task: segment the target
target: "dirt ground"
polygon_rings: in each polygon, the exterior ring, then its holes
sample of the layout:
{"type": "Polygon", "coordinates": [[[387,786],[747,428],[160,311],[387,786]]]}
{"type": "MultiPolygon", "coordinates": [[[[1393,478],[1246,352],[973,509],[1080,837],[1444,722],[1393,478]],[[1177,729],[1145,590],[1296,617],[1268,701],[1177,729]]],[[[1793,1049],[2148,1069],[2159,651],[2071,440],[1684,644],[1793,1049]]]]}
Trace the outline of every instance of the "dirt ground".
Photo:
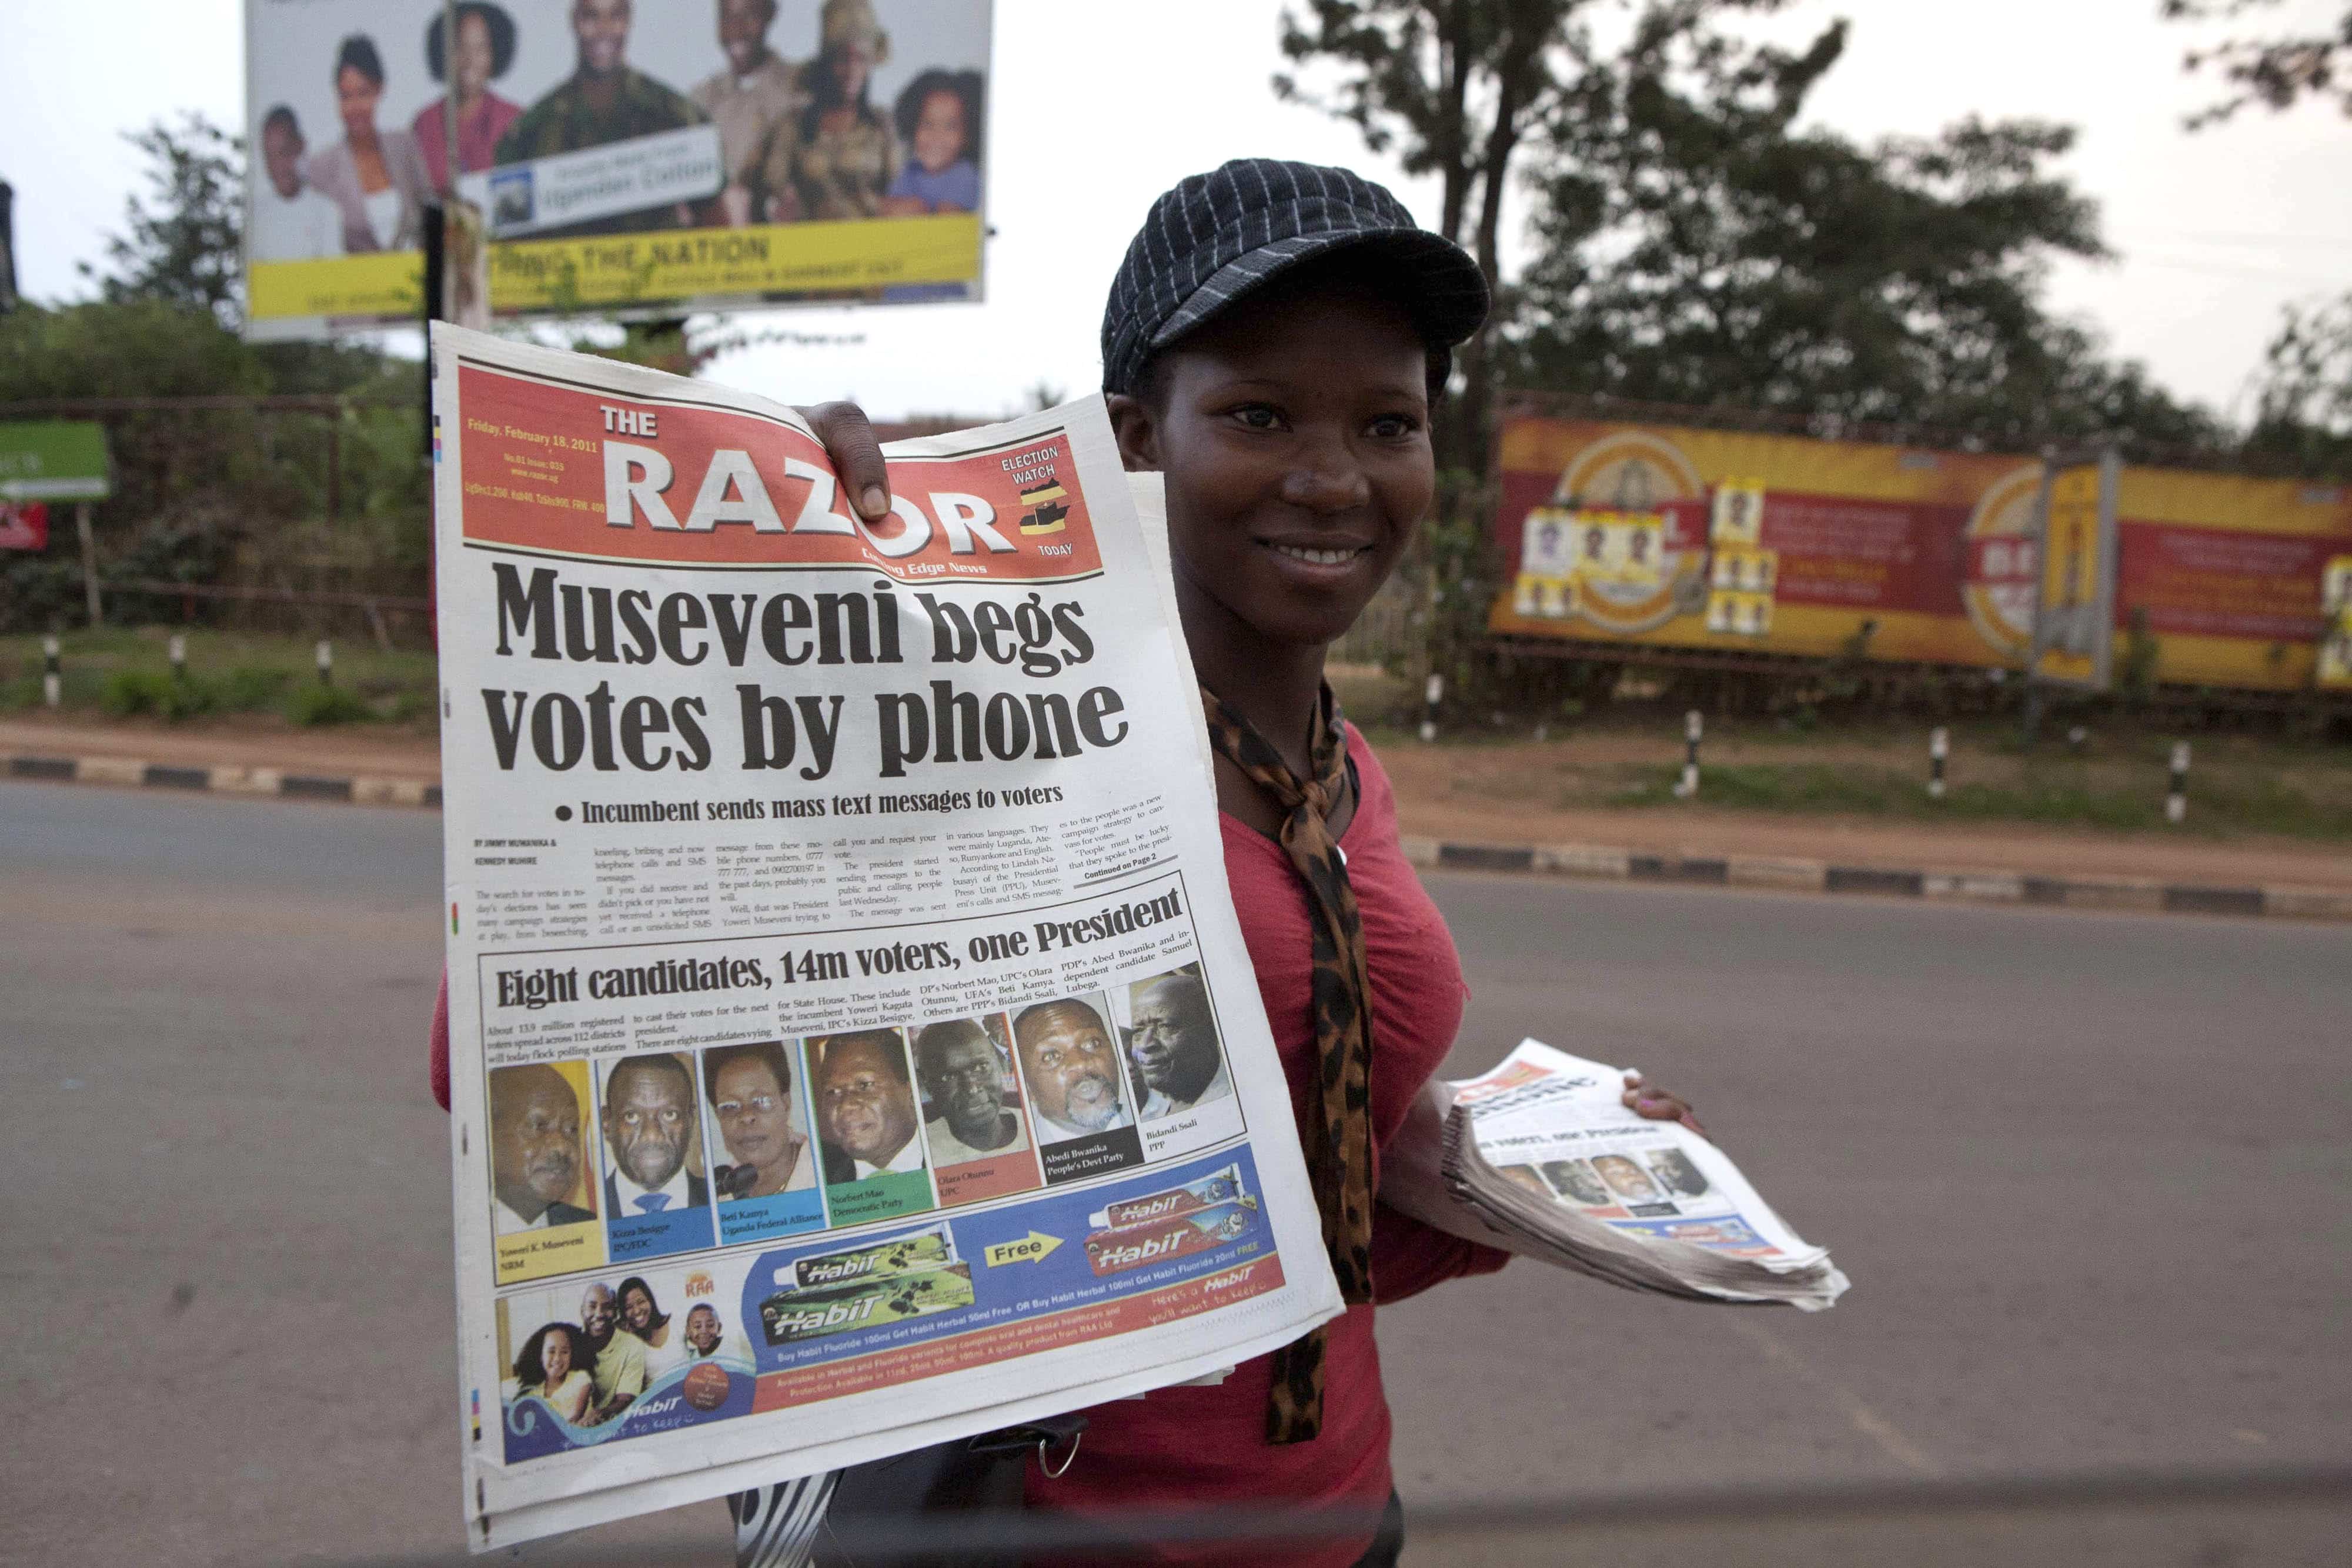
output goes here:
{"type": "MultiPolygon", "coordinates": [[[[1685,806],[1654,810],[1560,805],[1546,780],[1563,769],[1672,760],[1672,748],[1644,737],[1600,735],[1554,742],[1460,747],[1388,739],[1380,754],[1396,785],[1404,831],[1452,841],[1519,844],[1596,843],[1669,855],[1790,857],[1861,865],[2011,872],[2058,876],[2137,878],[2232,886],[2283,885],[2352,890],[2352,850],[2298,839],[2240,836],[2224,841],[2154,833],[2072,830],[2017,823],[1938,823],[1685,806]]],[[[186,722],[61,720],[37,714],[0,721],[0,752],[127,757],[171,766],[270,766],[300,772],[432,779],[440,772],[437,743],[430,737],[371,729],[299,729],[268,720],[228,718],[186,722]]],[[[1865,741],[1850,747],[1854,761],[1881,759],[1887,747],[1865,741]]],[[[1849,747],[1808,747],[1807,759],[1834,763],[1849,747]]]]}

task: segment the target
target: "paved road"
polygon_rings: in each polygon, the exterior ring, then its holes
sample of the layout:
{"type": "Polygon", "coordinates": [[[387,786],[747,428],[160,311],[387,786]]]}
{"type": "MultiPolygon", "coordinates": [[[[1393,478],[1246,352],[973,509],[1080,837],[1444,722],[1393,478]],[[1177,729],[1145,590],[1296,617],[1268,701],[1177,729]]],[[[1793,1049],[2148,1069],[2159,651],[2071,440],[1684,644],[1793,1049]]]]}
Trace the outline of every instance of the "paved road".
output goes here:
{"type": "MultiPolygon", "coordinates": [[[[1713,1130],[1807,1234],[1832,1244],[1857,1288],[1827,1317],[1664,1304],[1528,1266],[1434,1292],[1383,1316],[1400,1482],[1414,1501],[1702,1485],[1967,1476],[2124,1465],[2281,1465],[2348,1458],[2352,1081],[2342,1064],[2352,951],[2340,929],[1448,876],[1433,883],[1465,954],[1475,994],[1455,1071],[1485,1067],[1525,1032],[1640,1066],[1698,1098],[1713,1130]]],[[[0,1452],[1,1562],[257,1563],[431,1550],[459,1539],[447,1399],[454,1385],[443,1120],[424,1092],[420,1044],[437,960],[437,819],[428,814],[0,784],[0,1137],[9,1150],[11,1267],[0,1278],[15,1425],[0,1452]]],[[[1512,1540],[1423,1541],[1411,1562],[2252,1563],[2336,1561],[2352,1510],[2202,1507],[1769,1529],[1536,1532],[1512,1540]]],[[[708,1504],[622,1528],[642,1542],[702,1540],[723,1561],[721,1516],[708,1504]]]]}

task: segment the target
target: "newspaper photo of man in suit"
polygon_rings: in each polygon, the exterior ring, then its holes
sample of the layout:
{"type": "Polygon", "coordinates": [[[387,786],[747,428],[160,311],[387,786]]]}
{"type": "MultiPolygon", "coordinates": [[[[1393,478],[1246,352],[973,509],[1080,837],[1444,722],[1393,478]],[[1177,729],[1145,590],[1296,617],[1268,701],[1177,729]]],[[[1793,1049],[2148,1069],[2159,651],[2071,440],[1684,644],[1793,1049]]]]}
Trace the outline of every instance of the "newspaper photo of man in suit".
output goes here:
{"type": "Polygon", "coordinates": [[[567,1201],[578,1185],[583,1166],[581,1105],[571,1082],[551,1064],[538,1063],[493,1069],[488,1073],[494,1232],[500,1236],[594,1220],[595,1209],[567,1201]]]}
{"type": "Polygon", "coordinates": [[[646,1053],[622,1058],[611,1066],[606,1079],[602,1124],[610,1160],[604,1182],[607,1211],[619,1219],[709,1205],[708,1183],[688,1159],[697,1141],[698,1122],[693,1075],[682,1059],[669,1053],[646,1053]]]}

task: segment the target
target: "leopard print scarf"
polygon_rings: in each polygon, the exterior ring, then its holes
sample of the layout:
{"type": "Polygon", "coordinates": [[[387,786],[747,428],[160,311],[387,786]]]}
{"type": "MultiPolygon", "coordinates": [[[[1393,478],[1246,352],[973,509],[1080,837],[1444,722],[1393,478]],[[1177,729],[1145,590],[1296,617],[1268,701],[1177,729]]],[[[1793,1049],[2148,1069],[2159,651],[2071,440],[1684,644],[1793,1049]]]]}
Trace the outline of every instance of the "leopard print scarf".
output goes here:
{"type": "MultiPolygon", "coordinates": [[[[1212,747],[1243,771],[1286,813],[1278,840],[1308,890],[1313,911],[1311,1006],[1319,1065],[1320,1113],[1306,1127],[1309,1171],[1329,1256],[1344,1302],[1361,1303],[1371,1300],[1370,1257],[1373,1193],[1373,1149],[1369,1097],[1371,1017],[1363,933],[1343,855],[1328,828],[1328,817],[1348,778],[1344,723],[1328,685],[1321,689],[1310,740],[1311,779],[1301,782],[1261,734],[1204,687],[1202,692],[1212,747]]],[[[1312,1440],[1322,1427],[1326,1328],[1320,1327],[1275,1353],[1266,1432],[1273,1445],[1312,1440]]]]}

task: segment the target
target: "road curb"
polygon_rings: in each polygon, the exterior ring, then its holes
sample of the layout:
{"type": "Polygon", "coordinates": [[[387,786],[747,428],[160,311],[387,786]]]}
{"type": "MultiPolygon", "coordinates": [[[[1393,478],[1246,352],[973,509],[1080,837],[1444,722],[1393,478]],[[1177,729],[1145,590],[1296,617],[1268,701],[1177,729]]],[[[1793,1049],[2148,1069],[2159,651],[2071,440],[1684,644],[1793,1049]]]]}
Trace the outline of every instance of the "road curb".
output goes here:
{"type": "Polygon", "coordinates": [[[79,757],[11,753],[0,758],[0,772],[8,778],[182,791],[214,792],[438,810],[442,802],[441,785],[411,779],[310,774],[272,768],[175,766],[119,757],[79,757]]]}
{"type": "Polygon", "coordinates": [[[1929,901],[2028,904],[2122,911],[2221,915],[2308,920],[2352,921],[2352,892],[2288,886],[2222,886],[2125,878],[2059,878],[2000,871],[1845,865],[1803,859],[1745,857],[1677,857],[1627,848],[1588,844],[1522,845],[1452,841],[1408,834],[1402,841],[1408,860],[1418,868],[1471,870],[1690,885],[1733,885],[1780,890],[1917,898],[1929,901]]]}
{"type": "MultiPolygon", "coordinates": [[[[1453,841],[1407,834],[1402,841],[1407,858],[1415,866],[1609,880],[1920,898],[1930,901],[2027,904],[2140,912],[2200,914],[2352,922],[2352,892],[2282,885],[2227,886],[2123,878],[2069,879],[1986,870],[1843,865],[1812,860],[1767,857],[1673,857],[1625,847],[1574,843],[1544,845],[1453,841]]],[[[173,766],[135,758],[10,753],[0,757],[0,775],[15,779],[439,810],[442,786],[410,779],[306,774],[268,768],[173,766]]]]}

